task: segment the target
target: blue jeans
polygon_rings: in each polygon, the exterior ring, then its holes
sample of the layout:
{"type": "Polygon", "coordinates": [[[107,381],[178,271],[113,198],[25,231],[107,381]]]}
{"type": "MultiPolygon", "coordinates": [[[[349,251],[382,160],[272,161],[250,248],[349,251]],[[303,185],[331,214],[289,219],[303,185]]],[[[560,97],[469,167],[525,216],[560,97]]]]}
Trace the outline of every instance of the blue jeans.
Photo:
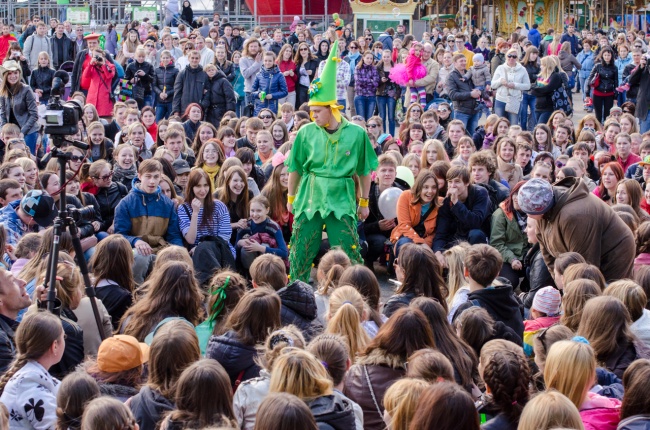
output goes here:
{"type": "Polygon", "coordinates": [[[508,119],[511,125],[516,125],[519,121],[517,113],[506,112],[506,103],[498,100],[495,100],[494,108],[494,112],[500,117],[504,117],[508,119]]]}
{"type": "Polygon", "coordinates": [[[477,128],[480,113],[476,113],[471,115],[455,111],[454,110],[454,119],[457,119],[463,122],[466,130],[471,136],[477,128]]]}
{"type": "Polygon", "coordinates": [[[584,103],[586,97],[590,97],[591,89],[587,83],[588,79],[588,77],[582,77],[578,76],[579,86],[582,93],[582,99],[584,103]]]}
{"type": "Polygon", "coordinates": [[[408,237],[404,236],[403,236],[398,239],[398,240],[395,245],[394,250],[394,255],[396,259],[402,246],[409,243],[413,243],[413,240],[408,237]]]}
{"type": "Polygon", "coordinates": [[[396,101],[393,97],[387,96],[376,96],[379,113],[379,117],[380,116],[383,122],[384,132],[388,131],[391,136],[395,136],[395,111],[396,101]]]}
{"type": "Polygon", "coordinates": [[[356,114],[362,116],[366,122],[374,114],[374,110],[376,105],[376,96],[358,96],[358,95],[354,97],[354,103],[356,114]]]}
{"type": "Polygon", "coordinates": [[[626,102],[626,92],[622,92],[624,93],[617,93],[617,104],[619,107],[624,103],[626,102]]]}
{"type": "Polygon", "coordinates": [[[642,134],[650,130],[650,110],[646,115],[645,120],[644,118],[641,122],[640,120],[640,133],[642,134]]]}
{"type": "Polygon", "coordinates": [[[244,97],[240,97],[237,99],[235,112],[238,118],[242,116],[242,111],[245,105],[245,95],[244,97]]]}
{"type": "Polygon", "coordinates": [[[530,108],[532,120],[532,124],[536,124],[536,116],[535,109],[536,97],[530,94],[524,93],[521,105],[519,114],[520,118],[520,125],[525,132],[527,130],[532,131],[532,129],[529,130],[528,125],[528,109],[530,108]]]}
{"type": "Polygon", "coordinates": [[[338,99],[337,101],[338,105],[343,106],[342,112],[346,112],[345,111],[347,107],[347,103],[346,99],[338,99]]]}
{"type": "Polygon", "coordinates": [[[172,102],[168,102],[166,103],[157,103],[156,110],[156,123],[160,122],[163,119],[168,119],[172,112],[173,103],[172,102]]]}
{"type": "Polygon", "coordinates": [[[36,148],[38,137],[38,132],[34,132],[26,135],[24,138],[26,144],[29,148],[32,155],[36,155],[36,148]]]}
{"type": "Polygon", "coordinates": [[[538,117],[537,118],[537,123],[540,124],[542,123],[545,124],[547,123],[552,113],[552,111],[545,111],[537,113],[538,117]]]}

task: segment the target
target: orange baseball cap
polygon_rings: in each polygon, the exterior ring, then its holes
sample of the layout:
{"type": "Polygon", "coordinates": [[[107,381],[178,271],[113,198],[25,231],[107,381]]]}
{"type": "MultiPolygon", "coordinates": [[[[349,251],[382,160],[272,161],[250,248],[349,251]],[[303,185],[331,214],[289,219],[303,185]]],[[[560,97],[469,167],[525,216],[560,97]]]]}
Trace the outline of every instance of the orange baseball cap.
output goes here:
{"type": "Polygon", "coordinates": [[[115,373],[129,370],[137,367],[147,362],[149,358],[149,346],[144,343],[140,343],[137,339],[132,336],[126,335],[116,335],[106,339],[101,344],[98,351],[97,362],[98,367],[101,371],[109,373],[115,373]]]}

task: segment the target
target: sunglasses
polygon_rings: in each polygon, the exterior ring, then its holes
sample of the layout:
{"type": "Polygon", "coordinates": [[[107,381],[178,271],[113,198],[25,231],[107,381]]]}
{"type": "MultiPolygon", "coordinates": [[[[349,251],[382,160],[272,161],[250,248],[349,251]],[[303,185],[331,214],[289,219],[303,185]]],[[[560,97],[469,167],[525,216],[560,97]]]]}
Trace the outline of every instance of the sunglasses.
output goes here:
{"type": "Polygon", "coordinates": [[[369,128],[373,128],[373,129],[378,127],[378,125],[376,124],[368,124],[367,127],[369,128]]]}
{"type": "Polygon", "coordinates": [[[300,50],[301,52],[308,51],[310,50],[307,48],[300,48],[300,50]]]}
{"type": "Polygon", "coordinates": [[[189,39],[195,39],[198,37],[196,36],[189,36],[189,39]]]}
{"type": "Polygon", "coordinates": [[[194,49],[190,46],[186,46],[185,49],[185,50],[189,50],[194,49]]]}
{"type": "Polygon", "coordinates": [[[443,113],[445,113],[449,111],[446,109],[438,109],[438,112],[443,113]]]}
{"type": "Polygon", "coordinates": [[[270,119],[273,117],[270,115],[262,115],[258,117],[261,119],[270,119]]]}
{"type": "Polygon", "coordinates": [[[555,164],[557,168],[563,168],[565,165],[566,164],[560,161],[556,161],[555,164]]]}
{"type": "Polygon", "coordinates": [[[359,48],[356,46],[351,46],[348,48],[352,50],[353,48],[355,50],[359,48]]]}
{"type": "Polygon", "coordinates": [[[145,47],[149,48],[153,48],[155,46],[151,45],[145,45],[145,47]]]}
{"type": "Polygon", "coordinates": [[[69,159],[71,159],[71,161],[80,162],[78,161],[82,161],[86,158],[83,156],[73,156],[69,159]]]}
{"type": "Polygon", "coordinates": [[[113,172],[112,171],[108,174],[104,176],[99,176],[95,177],[95,179],[104,181],[107,180],[113,176],[113,172]]]}

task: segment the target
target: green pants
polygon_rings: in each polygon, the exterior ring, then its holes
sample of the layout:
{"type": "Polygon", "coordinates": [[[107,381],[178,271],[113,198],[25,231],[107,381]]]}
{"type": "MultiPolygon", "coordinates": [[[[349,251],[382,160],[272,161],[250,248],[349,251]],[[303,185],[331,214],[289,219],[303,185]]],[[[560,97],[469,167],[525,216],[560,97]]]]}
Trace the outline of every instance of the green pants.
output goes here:
{"type": "Polygon", "coordinates": [[[294,220],[289,259],[291,280],[300,280],[308,283],[313,261],[317,255],[320,247],[323,229],[326,229],[331,248],[338,247],[348,255],[353,264],[359,264],[363,261],[359,251],[359,241],[355,216],[345,216],[338,219],[331,213],[324,219],[318,211],[310,221],[305,214],[301,214],[294,220]]]}

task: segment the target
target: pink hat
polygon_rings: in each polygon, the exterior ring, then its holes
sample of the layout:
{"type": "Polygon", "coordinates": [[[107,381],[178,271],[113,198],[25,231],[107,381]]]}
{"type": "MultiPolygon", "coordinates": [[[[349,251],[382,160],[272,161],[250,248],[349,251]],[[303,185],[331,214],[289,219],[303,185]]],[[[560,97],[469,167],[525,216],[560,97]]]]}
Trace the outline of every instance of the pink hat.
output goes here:
{"type": "Polygon", "coordinates": [[[548,286],[539,290],[535,295],[531,309],[533,309],[543,313],[549,316],[556,316],[560,314],[561,310],[561,296],[559,291],[553,287],[548,286]]]}

